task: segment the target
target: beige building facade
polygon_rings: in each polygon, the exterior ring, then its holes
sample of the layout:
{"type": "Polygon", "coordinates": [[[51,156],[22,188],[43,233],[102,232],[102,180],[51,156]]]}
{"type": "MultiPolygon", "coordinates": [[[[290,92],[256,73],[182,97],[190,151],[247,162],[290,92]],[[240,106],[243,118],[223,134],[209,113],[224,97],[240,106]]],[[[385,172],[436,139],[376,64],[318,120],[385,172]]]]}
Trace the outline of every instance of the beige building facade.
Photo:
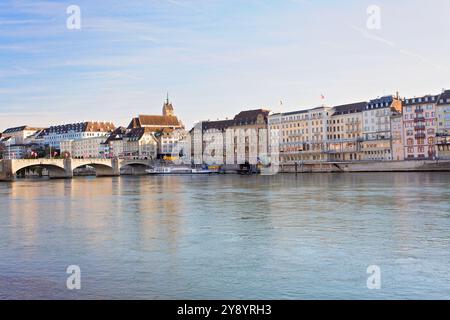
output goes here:
{"type": "Polygon", "coordinates": [[[336,106],[333,109],[333,113],[331,117],[328,121],[328,135],[327,133],[329,160],[332,161],[352,161],[361,160],[360,147],[360,143],[363,137],[362,127],[363,119],[363,115],[362,111],[365,109],[367,102],[360,102],[358,103],[336,106]]]}
{"type": "Polygon", "coordinates": [[[344,161],[353,161],[358,159],[359,153],[359,140],[362,136],[362,111],[367,103],[363,102],[331,107],[321,107],[308,110],[302,110],[294,112],[273,114],[269,118],[269,134],[270,140],[279,143],[279,160],[281,164],[289,164],[305,162],[344,161]]]}
{"type": "Polygon", "coordinates": [[[264,160],[268,155],[268,131],[267,126],[269,111],[264,109],[256,109],[239,112],[234,118],[229,120],[205,121],[198,124],[190,131],[191,149],[192,159],[197,163],[204,163],[212,165],[219,165],[223,164],[232,165],[244,165],[242,164],[256,165],[264,160]]]}
{"type": "Polygon", "coordinates": [[[109,136],[105,136],[94,137],[82,139],[74,140],[65,140],[60,142],[60,150],[63,157],[70,158],[68,157],[75,158],[83,159],[94,158],[104,158],[102,146],[109,136]]]}
{"type": "Polygon", "coordinates": [[[157,158],[158,152],[158,142],[153,133],[153,130],[144,128],[135,128],[137,129],[132,129],[125,134],[122,141],[123,145],[122,146],[123,150],[121,158],[134,159],[145,159],[152,160],[157,158]]]}
{"type": "Polygon", "coordinates": [[[391,116],[391,127],[392,135],[391,133],[392,141],[392,156],[394,161],[402,161],[405,159],[404,140],[403,136],[404,132],[403,127],[403,115],[400,113],[391,116]]]}
{"type": "Polygon", "coordinates": [[[278,140],[279,159],[280,163],[292,163],[308,161],[328,161],[329,157],[328,130],[328,124],[333,112],[333,108],[323,106],[314,109],[297,111],[296,112],[280,113],[270,115],[268,123],[270,141],[278,140]]]}

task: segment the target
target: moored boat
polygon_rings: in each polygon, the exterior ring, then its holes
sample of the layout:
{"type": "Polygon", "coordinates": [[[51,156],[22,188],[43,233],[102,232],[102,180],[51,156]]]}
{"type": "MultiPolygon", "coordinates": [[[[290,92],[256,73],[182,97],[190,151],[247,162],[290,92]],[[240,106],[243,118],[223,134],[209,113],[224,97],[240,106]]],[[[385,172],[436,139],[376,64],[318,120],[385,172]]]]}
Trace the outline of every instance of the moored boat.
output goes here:
{"type": "Polygon", "coordinates": [[[151,175],[171,175],[190,174],[210,174],[214,173],[214,171],[207,169],[201,169],[185,167],[156,167],[151,169],[147,169],[146,172],[151,175]]]}

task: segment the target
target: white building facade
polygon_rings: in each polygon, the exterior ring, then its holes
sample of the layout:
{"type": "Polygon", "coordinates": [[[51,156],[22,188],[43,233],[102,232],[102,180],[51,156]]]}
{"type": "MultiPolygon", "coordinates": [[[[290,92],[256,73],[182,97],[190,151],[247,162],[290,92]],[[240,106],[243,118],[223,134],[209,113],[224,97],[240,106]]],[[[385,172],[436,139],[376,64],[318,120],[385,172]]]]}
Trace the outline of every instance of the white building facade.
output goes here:
{"type": "Polygon", "coordinates": [[[375,160],[380,161],[388,161],[393,160],[392,150],[391,127],[391,115],[403,112],[402,111],[402,102],[398,97],[388,96],[375,99],[370,101],[363,112],[363,141],[361,144],[361,148],[362,160],[367,160],[371,161],[375,160]]]}
{"type": "Polygon", "coordinates": [[[12,143],[15,144],[24,144],[27,142],[27,138],[28,138],[32,136],[37,132],[43,129],[39,128],[37,128],[26,126],[22,126],[20,127],[8,128],[1,134],[2,138],[12,138],[12,143]]]}
{"type": "Polygon", "coordinates": [[[114,124],[110,122],[82,122],[80,123],[69,124],[54,126],[52,126],[47,129],[43,130],[39,137],[43,142],[44,144],[56,149],[60,149],[60,145],[61,141],[74,140],[89,139],[87,138],[101,137],[112,132],[115,128],[114,124]]]}

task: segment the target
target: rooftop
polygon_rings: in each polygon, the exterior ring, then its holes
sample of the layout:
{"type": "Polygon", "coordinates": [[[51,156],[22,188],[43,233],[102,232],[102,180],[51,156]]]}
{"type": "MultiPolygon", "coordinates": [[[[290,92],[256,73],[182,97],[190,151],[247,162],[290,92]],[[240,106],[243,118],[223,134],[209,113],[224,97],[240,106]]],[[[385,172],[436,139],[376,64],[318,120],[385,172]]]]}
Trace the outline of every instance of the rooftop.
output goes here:
{"type": "Polygon", "coordinates": [[[23,131],[27,130],[28,131],[38,131],[43,129],[41,128],[36,128],[25,125],[23,126],[22,126],[11,128],[6,129],[3,133],[4,134],[9,134],[23,131]]]}
{"type": "Polygon", "coordinates": [[[205,131],[212,129],[215,129],[223,131],[229,127],[235,126],[256,124],[260,115],[262,115],[263,119],[266,123],[270,112],[269,110],[261,109],[251,110],[243,111],[236,115],[233,119],[229,120],[206,121],[202,122],[202,130],[205,131]]]}
{"type": "Polygon", "coordinates": [[[114,124],[110,122],[82,122],[80,123],[76,123],[52,126],[42,131],[39,136],[46,136],[50,134],[63,134],[71,132],[112,132],[115,128],[114,124]]]}
{"type": "Polygon", "coordinates": [[[145,133],[153,133],[156,131],[152,130],[154,129],[141,127],[142,128],[137,128],[129,129],[123,137],[126,138],[131,141],[138,141],[143,137],[145,133]]]}
{"type": "Polygon", "coordinates": [[[123,140],[122,139],[123,137],[126,133],[127,129],[123,127],[118,127],[112,132],[104,143],[107,144],[111,141],[123,140]]]}
{"type": "Polygon", "coordinates": [[[450,104],[450,90],[445,90],[440,96],[438,101],[438,105],[449,104],[450,104]]]}
{"type": "Polygon", "coordinates": [[[356,102],[358,103],[353,103],[344,105],[336,106],[334,107],[334,111],[333,115],[341,115],[355,113],[361,112],[366,108],[367,104],[367,102],[356,102]]]}
{"type": "Polygon", "coordinates": [[[438,101],[439,97],[439,95],[426,95],[426,96],[410,98],[408,98],[402,101],[402,105],[405,106],[411,106],[418,105],[426,103],[435,103],[438,101]]]}
{"type": "Polygon", "coordinates": [[[128,129],[138,128],[143,127],[149,126],[168,127],[182,127],[181,123],[176,116],[151,115],[140,115],[137,117],[133,118],[128,127],[128,129]]]}
{"type": "Polygon", "coordinates": [[[234,120],[219,120],[217,121],[206,121],[202,123],[202,130],[205,131],[212,129],[216,129],[222,131],[236,124],[234,120]]]}
{"type": "Polygon", "coordinates": [[[258,116],[262,114],[264,118],[265,121],[267,121],[267,118],[270,112],[269,110],[261,109],[257,109],[255,110],[251,110],[243,111],[238,114],[234,117],[234,121],[237,123],[241,124],[245,124],[256,123],[258,116]]]}

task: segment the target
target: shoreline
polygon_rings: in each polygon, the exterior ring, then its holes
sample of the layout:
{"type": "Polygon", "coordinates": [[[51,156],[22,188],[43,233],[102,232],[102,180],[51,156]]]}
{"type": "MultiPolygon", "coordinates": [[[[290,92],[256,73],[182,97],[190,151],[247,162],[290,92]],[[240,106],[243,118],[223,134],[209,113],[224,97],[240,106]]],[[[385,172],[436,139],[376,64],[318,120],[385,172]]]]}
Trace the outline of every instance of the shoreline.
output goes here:
{"type": "MultiPolygon", "coordinates": [[[[298,163],[280,164],[272,167],[257,169],[255,165],[251,165],[249,171],[242,170],[241,165],[223,165],[220,172],[211,173],[212,175],[221,174],[253,175],[257,174],[264,175],[272,175],[280,173],[289,174],[318,173],[361,173],[406,172],[450,172],[450,160],[403,160],[401,161],[366,161],[344,162],[314,162],[298,163]]],[[[96,176],[95,171],[89,170],[89,172],[79,169],[70,175],[59,175],[51,177],[47,176],[45,178],[54,179],[69,179],[78,176],[96,176]]],[[[6,175],[6,171],[1,170],[0,171],[0,182],[14,181],[18,178],[11,175],[6,175]],[[5,175],[3,178],[1,172],[5,175]]],[[[113,176],[131,176],[146,175],[139,171],[133,171],[129,172],[122,172],[113,176]]],[[[21,178],[42,178],[35,174],[29,174],[29,176],[21,178]]],[[[97,171],[98,177],[107,176],[112,176],[114,175],[100,174],[97,171]]],[[[0,169],[3,169],[2,165],[3,161],[0,161],[0,169]]]]}
{"type": "Polygon", "coordinates": [[[450,160],[413,160],[409,161],[371,161],[363,162],[359,161],[355,162],[333,162],[293,164],[286,164],[280,165],[280,172],[285,173],[336,173],[359,172],[439,172],[450,172],[450,160]]]}

